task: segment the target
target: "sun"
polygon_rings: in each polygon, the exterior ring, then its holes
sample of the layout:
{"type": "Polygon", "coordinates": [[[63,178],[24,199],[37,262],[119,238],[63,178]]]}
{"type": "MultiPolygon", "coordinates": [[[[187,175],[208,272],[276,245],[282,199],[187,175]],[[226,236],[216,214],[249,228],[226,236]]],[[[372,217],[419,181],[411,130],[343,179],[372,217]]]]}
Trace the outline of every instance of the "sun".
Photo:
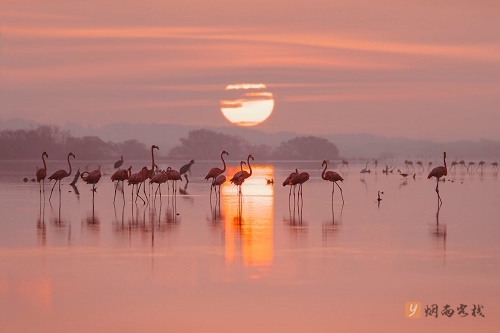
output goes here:
{"type": "Polygon", "coordinates": [[[274,98],[272,93],[266,90],[266,85],[261,83],[241,83],[227,85],[225,89],[226,97],[227,98],[220,101],[221,112],[228,121],[239,126],[255,126],[265,121],[272,114],[274,107],[274,98]]]}

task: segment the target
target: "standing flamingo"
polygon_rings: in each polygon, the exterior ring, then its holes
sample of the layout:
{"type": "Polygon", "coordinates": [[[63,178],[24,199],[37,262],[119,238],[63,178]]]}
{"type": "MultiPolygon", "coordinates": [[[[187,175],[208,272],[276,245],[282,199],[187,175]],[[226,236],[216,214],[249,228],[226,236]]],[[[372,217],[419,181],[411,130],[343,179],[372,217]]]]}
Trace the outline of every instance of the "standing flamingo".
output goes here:
{"type": "Polygon", "coordinates": [[[128,179],[128,185],[132,185],[132,199],[133,201],[133,196],[134,184],[137,188],[136,196],[136,200],[137,202],[137,197],[141,198],[141,199],[145,205],[145,202],[143,198],[139,195],[140,186],[147,178],[148,171],[147,167],[144,166],[141,170],[140,172],[132,174],[128,179]]]}
{"type": "MultiPolygon", "coordinates": [[[[215,180],[215,178],[226,171],[226,163],[225,163],[223,155],[229,155],[226,151],[222,151],[220,156],[223,163],[223,169],[221,169],[217,167],[210,169],[205,178],[205,180],[212,178],[215,180]]],[[[211,187],[211,193],[212,191],[212,185],[211,187]]]]}
{"type": "MultiPolygon", "coordinates": [[[[252,169],[250,163],[250,158],[254,161],[254,157],[250,153],[247,158],[247,164],[249,168],[249,172],[245,171],[247,170],[242,170],[236,174],[235,175],[231,181],[236,185],[240,186],[239,193],[241,193],[241,186],[244,181],[252,175],[252,169]]],[[[241,167],[242,169],[242,165],[241,163],[241,167]]]]}
{"type": "Polygon", "coordinates": [[[155,172],[155,169],[156,165],[154,159],[154,149],[160,150],[159,149],[159,147],[155,145],[152,145],[151,148],[152,166],[150,170],[149,168],[146,176],[144,180],[144,185],[143,190],[147,200],[149,201],[145,191],[146,185],[146,179],[150,179],[154,176],[155,172]]]}
{"type": "Polygon", "coordinates": [[[180,168],[179,172],[182,177],[183,174],[185,178],[187,183],[189,183],[188,177],[187,176],[187,172],[190,172],[190,169],[193,163],[194,165],[195,161],[193,160],[191,160],[188,164],[184,165],[180,168]]]}
{"type": "Polygon", "coordinates": [[[216,201],[216,203],[218,199],[220,205],[220,188],[222,184],[226,182],[226,178],[224,174],[220,174],[220,175],[214,178],[211,186],[215,188],[216,201]],[[217,186],[219,189],[219,193],[217,196],[217,186]]]}
{"type": "Polygon", "coordinates": [[[59,181],[59,192],[61,192],[61,181],[62,179],[71,175],[72,169],[69,157],[71,156],[75,159],[75,156],[71,151],[68,155],[67,159],[69,167],[69,172],[66,171],[62,169],[56,171],[49,177],[49,181],[54,179],[55,181],[54,185],[53,185],[49,199],[49,203],[50,202],[54,187],[59,181]]]}
{"type": "Polygon", "coordinates": [[[290,180],[290,185],[295,186],[295,185],[299,185],[299,187],[297,193],[297,202],[299,198],[303,198],[303,193],[302,186],[310,177],[309,173],[305,172],[300,172],[302,173],[299,173],[294,177],[290,180]]]}
{"type": "Polygon", "coordinates": [[[121,180],[122,184],[122,193],[124,193],[123,188],[124,181],[129,179],[129,178],[131,174],[131,167],[132,169],[131,165],[128,169],[120,169],[115,172],[111,177],[112,182],[117,181],[115,188],[114,200],[113,203],[115,203],[116,193],[118,185],[121,180]]]}
{"type": "Polygon", "coordinates": [[[324,169],[322,173],[322,179],[333,182],[332,183],[332,203],[333,201],[335,184],[338,186],[341,192],[342,200],[344,205],[344,200],[343,196],[342,189],[338,184],[337,181],[341,181],[341,183],[344,179],[337,173],[333,171],[326,171],[328,165],[326,160],[324,160],[322,164],[323,167],[324,165],[324,169]]]}
{"type": "Polygon", "coordinates": [[[225,163],[223,155],[229,155],[226,151],[222,151],[220,156],[223,163],[223,169],[221,169],[217,167],[212,168],[208,173],[205,178],[205,180],[207,180],[211,178],[215,178],[214,179],[219,175],[225,172],[226,170],[226,163],[225,163]]]}
{"type": "MultiPolygon", "coordinates": [[[[298,174],[298,170],[296,169],[297,170],[293,172],[282,182],[283,187],[288,185],[289,187],[290,185],[289,196],[289,202],[290,202],[292,187],[292,185],[290,183],[291,179],[297,176],[298,174]]],[[[295,197],[295,193],[294,191],[294,195],[295,197]]]]}
{"type": "Polygon", "coordinates": [[[158,184],[157,188],[155,192],[155,199],[156,201],[156,196],[159,190],[160,196],[160,202],[161,200],[161,195],[162,197],[160,185],[168,181],[169,177],[166,171],[162,170],[154,175],[151,179],[149,183],[151,184],[155,183],[158,184]]]}
{"type": "Polygon", "coordinates": [[[236,185],[242,185],[240,184],[236,184],[236,183],[240,177],[241,176],[243,175],[243,164],[248,164],[244,161],[240,161],[240,171],[236,172],[233,177],[228,181],[236,185]]]}
{"type": "Polygon", "coordinates": [[[46,156],[48,159],[48,154],[44,151],[42,154],[42,159],[44,167],[37,170],[36,173],[36,178],[37,182],[39,182],[40,186],[40,195],[42,192],[42,184],[43,182],[43,193],[44,191],[44,181],[46,177],[47,173],[47,169],[45,159],[46,156]],[[42,183],[40,183],[41,182],[42,180],[42,183]]]}
{"type": "Polygon", "coordinates": [[[99,168],[90,172],[86,171],[84,171],[81,175],[82,180],[88,184],[92,184],[93,186],[92,190],[93,194],[93,201],[94,199],[94,195],[96,191],[95,185],[98,183],[101,177],[100,166],[99,167],[99,168]]]}
{"type": "Polygon", "coordinates": [[[168,178],[168,179],[172,181],[173,190],[174,194],[177,192],[176,183],[178,180],[182,181],[182,177],[179,171],[175,170],[170,167],[169,166],[167,170],[168,178]]]}
{"type": "Polygon", "coordinates": [[[442,204],[442,201],[439,194],[439,190],[438,187],[440,178],[447,175],[446,156],[446,152],[443,153],[444,166],[440,166],[436,167],[429,173],[428,178],[429,179],[433,177],[436,177],[437,182],[435,191],[437,192],[439,202],[442,204]]]}

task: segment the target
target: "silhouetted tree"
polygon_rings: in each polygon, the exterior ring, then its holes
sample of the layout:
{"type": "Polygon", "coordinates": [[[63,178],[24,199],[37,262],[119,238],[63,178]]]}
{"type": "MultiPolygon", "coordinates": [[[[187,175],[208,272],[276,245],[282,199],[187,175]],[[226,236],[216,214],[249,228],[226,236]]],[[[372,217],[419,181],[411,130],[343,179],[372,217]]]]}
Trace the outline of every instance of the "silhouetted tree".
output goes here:
{"type": "Polygon", "coordinates": [[[199,159],[212,160],[218,158],[222,150],[226,150],[230,155],[230,157],[239,158],[238,156],[246,156],[250,145],[243,139],[237,136],[221,134],[210,130],[201,129],[190,131],[187,138],[180,138],[180,145],[173,147],[167,155],[167,158],[181,160],[188,159],[199,159]]]}
{"type": "Polygon", "coordinates": [[[275,150],[273,154],[276,159],[287,160],[313,160],[334,159],[338,157],[338,148],[332,143],[326,139],[313,136],[304,136],[300,137],[297,137],[281,143],[275,150]]]}

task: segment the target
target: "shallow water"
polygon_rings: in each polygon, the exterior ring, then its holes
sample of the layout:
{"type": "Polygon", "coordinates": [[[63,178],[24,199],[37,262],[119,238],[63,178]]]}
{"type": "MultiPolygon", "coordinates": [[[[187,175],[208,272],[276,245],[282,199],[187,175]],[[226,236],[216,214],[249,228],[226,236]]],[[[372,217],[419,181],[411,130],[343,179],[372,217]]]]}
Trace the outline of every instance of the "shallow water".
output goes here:
{"type": "MultiPolygon", "coordinates": [[[[120,332],[272,332],[284,330],[291,332],[317,331],[382,332],[496,332],[500,322],[500,244],[500,191],[498,176],[488,168],[482,173],[455,172],[439,185],[443,204],[438,210],[435,181],[426,179],[427,170],[405,181],[397,174],[384,175],[380,168],[362,176],[358,171],[364,166],[352,166],[341,184],[345,201],[344,206],[337,187],[331,204],[332,184],[321,179],[320,163],[305,162],[256,164],[252,177],[243,184],[241,201],[235,186],[223,184],[219,205],[203,177],[216,162],[198,162],[193,165],[189,185],[178,181],[175,197],[162,185],[162,198],[145,205],[132,203],[130,186],[125,186],[125,197],[119,192],[113,206],[114,186],[109,179],[112,170],[103,168],[105,174],[98,185],[93,208],[91,186],[78,181],[78,195],[64,180],[60,197],[57,186],[49,203],[51,183],[46,184],[45,197],[40,198],[38,183],[21,181],[24,177],[33,178],[35,162],[1,162],[0,167],[0,318],[3,332],[87,332],[91,331],[120,332]],[[298,203],[280,183],[297,167],[312,176],[303,186],[303,201],[298,203]],[[439,305],[439,318],[425,316],[423,308],[420,319],[405,319],[405,302],[420,302],[422,307],[439,305]],[[450,319],[440,313],[448,304],[456,311],[450,319]],[[481,305],[484,316],[472,316],[473,305],[481,305]],[[457,307],[466,304],[467,317],[459,317],[457,307]],[[381,203],[377,202],[377,191],[383,191],[381,203]],[[266,178],[275,180],[275,185],[267,185],[266,178]]],[[[50,161],[49,172],[66,166],[64,161],[50,161]]],[[[226,174],[231,175],[239,169],[235,160],[226,174]]],[[[82,171],[88,162],[75,162],[82,171]]],[[[134,170],[143,164],[136,160],[134,170]]],[[[183,162],[171,165],[178,169],[183,162]]]]}

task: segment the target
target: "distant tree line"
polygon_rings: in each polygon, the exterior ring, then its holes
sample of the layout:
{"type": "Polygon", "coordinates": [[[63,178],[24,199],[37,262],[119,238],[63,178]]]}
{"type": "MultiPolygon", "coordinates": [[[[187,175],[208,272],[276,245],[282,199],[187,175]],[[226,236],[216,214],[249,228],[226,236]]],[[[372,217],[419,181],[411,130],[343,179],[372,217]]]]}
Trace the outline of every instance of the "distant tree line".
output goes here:
{"type": "Polygon", "coordinates": [[[69,132],[54,126],[43,125],[33,129],[4,130],[0,132],[0,159],[27,159],[40,158],[42,151],[47,151],[51,158],[66,157],[67,153],[72,152],[80,159],[85,160],[101,160],[115,158],[125,154],[130,159],[138,159],[147,158],[149,155],[146,145],[136,140],[128,140],[121,143],[106,142],[95,136],[75,137],[71,136],[69,132]]]}
{"type": "MultiPolygon", "coordinates": [[[[43,151],[47,151],[52,158],[64,158],[70,151],[83,160],[102,160],[118,158],[121,154],[127,159],[140,159],[149,158],[149,147],[135,139],[125,141],[120,143],[106,142],[95,136],[73,137],[70,133],[55,126],[43,125],[33,129],[4,130],[0,132],[0,159],[31,159],[38,158],[43,151]]],[[[307,136],[297,137],[281,143],[277,148],[266,145],[254,145],[240,137],[218,133],[210,130],[191,130],[186,138],[179,138],[180,144],[171,149],[167,154],[167,159],[184,160],[196,159],[203,160],[210,160],[217,159],[223,149],[228,151],[231,158],[243,159],[250,153],[260,160],[311,160],[334,159],[338,157],[338,150],[336,146],[326,139],[313,136],[307,136]]]]}
{"type": "Polygon", "coordinates": [[[222,134],[209,130],[201,130],[190,131],[187,138],[181,138],[179,145],[170,150],[166,158],[182,160],[194,158],[195,159],[213,159],[218,157],[223,149],[230,152],[230,156],[243,159],[250,153],[262,160],[311,160],[334,159],[338,157],[338,148],[332,143],[326,139],[313,136],[305,136],[297,137],[281,143],[278,147],[274,148],[267,145],[253,145],[241,138],[236,136],[222,134]]]}

